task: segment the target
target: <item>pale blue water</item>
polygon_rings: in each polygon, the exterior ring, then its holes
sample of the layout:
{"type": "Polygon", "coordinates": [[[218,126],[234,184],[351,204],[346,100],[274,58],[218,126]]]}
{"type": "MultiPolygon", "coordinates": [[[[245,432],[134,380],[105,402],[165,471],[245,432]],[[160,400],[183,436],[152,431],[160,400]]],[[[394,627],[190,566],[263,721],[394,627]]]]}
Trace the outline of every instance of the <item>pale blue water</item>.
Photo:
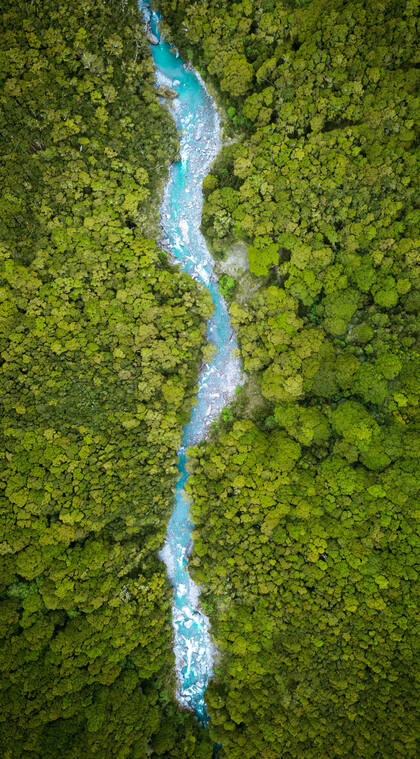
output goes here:
{"type": "Polygon", "coordinates": [[[139,0],[139,7],[145,18],[147,26],[159,40],[159,44],[151,47],[156,69],[157,84],[168,84],[180,94],[171,107],[177,127],[182,133],[180,140],[181,161],[171,166],[169,177],[161,207],[161,220],[163,232],[163,246],[186,272],[205,285],[211,295],[215,308],[214,316],[208,322],[207,337],[218,349],[211,363],[205,366],[199,377],[197,403],[192,412],[190,421],[184,429],[179,456],[179,478],[176,486],[175,507],[168,525],[166,542],[159,556],[165,561],[169,578],[174,588],[173,614],[174,644],[177,678],[177,697],[180,703],[193,711],[206,725],[207,715],[204,694],[213,670],[214,649],[210,637],[208,619],[199,608],[199,590],[188,574],[188,556],[191,549],[191,533],[193,526],[190,520],[189,505],[184,489],[188,476],[186,465],[188,447],[203,440],[209,426],[233,397],[236,387],[241,381],[240,360],[231,354],[237,345],[224,298],[219,293],[217,279],[213,273],[213,261],[200,230],[203,198],[201,188],[202,182],[220,148],[220,122],[214,102],[207,92],[200,76],[185,66],[181,58],[170,52],[170,47],[160,36],[157,26],[160,16],[151,12],[148,0],[139,0]]]}

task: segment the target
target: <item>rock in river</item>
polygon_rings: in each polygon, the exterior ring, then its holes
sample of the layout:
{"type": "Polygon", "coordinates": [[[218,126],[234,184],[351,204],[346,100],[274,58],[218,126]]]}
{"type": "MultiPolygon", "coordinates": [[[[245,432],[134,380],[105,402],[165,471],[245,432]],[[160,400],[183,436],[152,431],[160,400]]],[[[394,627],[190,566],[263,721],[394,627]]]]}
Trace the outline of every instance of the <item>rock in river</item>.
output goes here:
{"type": "Polygon", "coordinates": [[[178,97],[178,93],[173,89],[165,85],[161,84],[157,89],[157,94],[161,97],[168,99],[174,99],[178,97]]]}
{"type": "Polygon", "coordinates": [[[155,46],[159,44],[159,41],[157,37],[151,32],[147,32],[147,36],[149,43],[155,46]]]}

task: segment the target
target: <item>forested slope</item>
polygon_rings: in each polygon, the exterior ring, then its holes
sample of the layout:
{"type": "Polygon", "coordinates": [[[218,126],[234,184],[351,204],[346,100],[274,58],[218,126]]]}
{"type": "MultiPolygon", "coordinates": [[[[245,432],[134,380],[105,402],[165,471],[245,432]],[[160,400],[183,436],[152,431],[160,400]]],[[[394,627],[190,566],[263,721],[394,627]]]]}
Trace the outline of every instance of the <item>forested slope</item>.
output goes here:
{"type": "Polygon", "coordinates": [[[2,158],[0,166],[1,311],[2,455],[0,627],[1,656],[0,754],[5,759],[110,758],[211,756],[210,741],[190,715],[184,717],[173,703],[173,663],[169,589],[157,551],[164,541],[165,525],[172,505],[177,449],[190,406],[205,337],[205,318],[211,309],[208,299],[190,278],[171,267],[150,236],[156,231],[158,197],[169,161],[177,155],[175,125],[154,94],[153,65],[135,1],[76,0],[69,2],[2,2],[0,131],[2,158]]]}
{"type": "Polygon", "coordinates": [[[184,57],[191,57],[217,89],[238,140],[224,149],[205,185],[207,200],[202,224],[220,258],[236,239],[249,244],[249,271],[230,290],[231,309],[249,382],[209,444],[194,449],[192,491],[195,526],[194,575],[205,591],[206,604],[222,658],[208,695],[212,734],[228,759],[318,759],[322,757],[405,759],[415,756],[415,690],[413,679],[416,632],[416,559],[415,496],[418,443],[415,432],[419,369],[415,330],[418,310],[418,228],[415,119],[418,115],[418,2],[319,0],[295,3],[278,0],[211,1],[160,0],[158,4],[184,57]]]}

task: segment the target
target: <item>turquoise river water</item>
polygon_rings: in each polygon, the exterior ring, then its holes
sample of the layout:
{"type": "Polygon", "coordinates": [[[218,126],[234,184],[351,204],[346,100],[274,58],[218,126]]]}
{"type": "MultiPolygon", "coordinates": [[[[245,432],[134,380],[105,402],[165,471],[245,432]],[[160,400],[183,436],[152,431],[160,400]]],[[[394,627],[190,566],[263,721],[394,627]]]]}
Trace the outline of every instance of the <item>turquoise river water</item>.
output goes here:
{"type": "Polygon", "coordinates": [[[151,45],[156,72],[156,83],[171,86],[179,95],[169,106],[180,134],[180,161],[171,166],[161,206],[162,246],[181,267],[209,290],[214,304],[214,314],[207,324],[207,338],[216,346],[217,352],[212,361],[203,368],[199,376],[197,400],[189,422],[184,429],[179,455],[179,478],[177,483],[174,509],[168,525],[165,544],[159,555],[166,565],[169,579],[174,589],[172,612],[177,683],[177,698],[180,704],[193,711],[203,723],[207,724],[208,719],[204,695],[209,680],[212,675],[215,651],[210,636],[209,621],[200,608],[199,589],[188,574],[188,557],[192,547],[191,534],[193,527],[190,517],[188,500],[184,490],[188,475],[186,468],[188,447],[203,440],[210,425],[232,398],[236,387],[241,381],[240,359],[233,352],[237,345],[224,298],[220,294],[216,277],[213,271],[213,261],[200,228],[203,201],[202,196],[202,182],[221,147],[219,117],[213,100],[208,93],[199,74],[181,59],[160,36],[158,28],[159,15],[151,10],[148,0],[139,0],[139,7],[144,17],[147,30],[155,36],[157,44],[151,45]]]}

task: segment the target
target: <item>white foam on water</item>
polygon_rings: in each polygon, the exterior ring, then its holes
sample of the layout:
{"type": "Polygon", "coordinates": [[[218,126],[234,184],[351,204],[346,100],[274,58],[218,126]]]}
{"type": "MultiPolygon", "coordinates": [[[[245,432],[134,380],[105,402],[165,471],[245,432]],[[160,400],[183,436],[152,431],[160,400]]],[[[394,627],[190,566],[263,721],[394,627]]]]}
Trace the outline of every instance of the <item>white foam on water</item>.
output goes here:
{"type": "MultiPolygon", "coordinates": [[[[182,59],[168,58],[169,47],[164,45],[152,48],[156,64],[156,82],[167,86],[182,85],[178,97],[170,102],[170,108],[180,135],[180,162],[171,166],[161,205],[162,243],[169,256],[193,277],[208,288],[215,304],[215,316],[208,321],[207,338],[217,346],[217,352],[211,362],[204,365],[198,379],[197,405],[192,409],[191,419],[184,429],[179,455],[182,462],[189,446],[200,442],[204,439],[211,424],[233,397],[237,386],[243,381],[239,360],[233,352],[237,345],[226,305],[218,290],[213,261],[200,228],[203,206],[202,183],[221,147],[220,119],[214,102],[205,89],[203,80],[190,64],[182,64],[182,59]],[[170,61],[168,73],[162,72],[161,63],[166,65],[170,61]]],[[[188,477],[184,465],[180,465],[180,477],[177,487],[175,508],[169,522],[165,543],[158,555],[166,564],[169,579],[175,588],[172,615],[178,700],[184,706],[195,711],[198,717],[206,724],[207,716],[204,694],[209,680],[213,673],[213,663],[216,651],[210,636],[210,622],[200,608],[200,589],[188,575],[187,558],[191,548],[191,529],[188,501],[183,487],[188,477]]],[[[146,18],[156,34],[156,14],[151,13],[148,0],[139,0],[139,8],[146,11],[146,18]]]]}

